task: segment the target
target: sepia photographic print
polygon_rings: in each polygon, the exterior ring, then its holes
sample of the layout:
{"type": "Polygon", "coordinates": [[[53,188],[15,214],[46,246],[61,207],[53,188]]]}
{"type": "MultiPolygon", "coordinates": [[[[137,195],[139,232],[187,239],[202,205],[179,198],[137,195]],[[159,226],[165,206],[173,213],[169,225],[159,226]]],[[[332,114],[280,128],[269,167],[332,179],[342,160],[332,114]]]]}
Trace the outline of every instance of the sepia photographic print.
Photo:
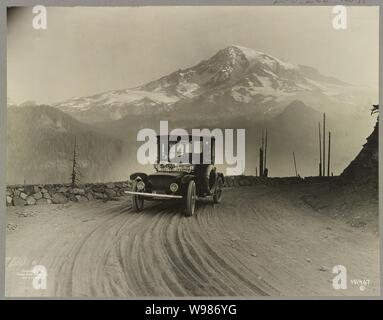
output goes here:
{"type": "Polygon", "coordinates": [[[379,109],[379,7],[336,5],[310,6],[233,6],[84,6],[80,3],[73,7],[36,5],[7,7],[6,38],[6,192],[5,297],[143,298],[206,297],[222,298],[380,296],[378,147],[379,109]]]}

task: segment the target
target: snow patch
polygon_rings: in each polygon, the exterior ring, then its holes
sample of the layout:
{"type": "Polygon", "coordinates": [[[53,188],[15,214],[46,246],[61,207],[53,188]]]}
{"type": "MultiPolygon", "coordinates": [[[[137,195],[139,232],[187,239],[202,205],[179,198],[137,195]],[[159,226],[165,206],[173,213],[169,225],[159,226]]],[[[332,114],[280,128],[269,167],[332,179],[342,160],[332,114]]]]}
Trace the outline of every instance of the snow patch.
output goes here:
{"type": "Polygon", "coordinates": [[[176,91],[181,95],[187,98],[192,98],[196,96],[195,92],[199,89],[200,89],[200,86],[198,84],[189,82],[181,82],[177,87],[176,91]]]}
{"type": "Polygon", "coordinates": [[[278,64],[283,68],[286,70],[298,69],[298,67],[290,63],[285,62],[275,57],[265,53],[261,51],[259,51],[245,47],[235,45],[235,47],[242,51],[245,56],[249,62],[254,62],[259,61],[260,63],[268,65],[270,68],[274,69],[276,64],[278,64]]]}

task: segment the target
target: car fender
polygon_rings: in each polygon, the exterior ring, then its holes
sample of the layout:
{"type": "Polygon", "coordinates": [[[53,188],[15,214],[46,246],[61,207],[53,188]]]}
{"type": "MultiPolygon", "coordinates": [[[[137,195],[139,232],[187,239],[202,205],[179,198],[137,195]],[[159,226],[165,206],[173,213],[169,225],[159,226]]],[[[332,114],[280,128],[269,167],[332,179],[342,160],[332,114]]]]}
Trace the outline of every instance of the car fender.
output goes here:
{"type": "Polygon", "coordinates": [[[139,172],[135,173],[131,175],[130,176],[130,180],[132,181],[139,180],[137,179],[143,180],[146,184],[147,180],[147,175],[146,173],[142,173],[139,172]]]}
{"type": "Polygon", "coordinates": [[[191,180],[195,179],[195,176],[190,174],[187,174],[181,178],[181,182],[182,184],[186,184],[190,182],[191,180]]]}

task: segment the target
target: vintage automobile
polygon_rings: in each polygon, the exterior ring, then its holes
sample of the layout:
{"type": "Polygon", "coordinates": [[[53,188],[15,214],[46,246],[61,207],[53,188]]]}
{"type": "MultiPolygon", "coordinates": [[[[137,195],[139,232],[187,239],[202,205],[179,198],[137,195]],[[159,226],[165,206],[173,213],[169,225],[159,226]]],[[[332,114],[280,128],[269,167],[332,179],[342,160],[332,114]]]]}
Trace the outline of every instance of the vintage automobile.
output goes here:
{"type": "Polygon", "coordinates": [[[149,174],[138,172],[131,175],[130,178],[132,182],[132,190],[125,192],[132,195],[132,202],[133,210],[137,212],[142,211],[144,204],[144,200],[169,200],[173,199],[183,201],[186,216],[193,216],[195,209],[195,201],[201,198],[211,199],[216,203],[220,203],[222,196],[222,189],[224,182],[224,177],[222,173],[217,172],[217,168],[214,165],[215,143],[214,137],[209,138],[190,136],[174,137],[174,143],[168,138],[171,136],[161,136],[166,140],[162,140],[160,136],[157,136],[157,160],[154,166],[156,173],[149,174]],[[161,141],[167,141],[168,150],[165,152],[161,141]],[[182,163],[178,163],[174,161],[180,157],[184,157],[182,163]],[[162,161],[164,152],[168,154],[167,161],[162,161]],[[194,160],[200,158],[199,162],[194,160]]]}

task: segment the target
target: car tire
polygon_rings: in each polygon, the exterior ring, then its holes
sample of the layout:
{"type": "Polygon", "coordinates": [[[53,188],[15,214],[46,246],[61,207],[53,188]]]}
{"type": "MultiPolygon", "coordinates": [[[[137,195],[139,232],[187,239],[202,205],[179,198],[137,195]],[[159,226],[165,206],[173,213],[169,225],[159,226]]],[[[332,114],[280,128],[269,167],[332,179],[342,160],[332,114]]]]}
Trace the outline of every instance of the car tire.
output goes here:
{"type": "MultiPolygon", "coordinates": [[[[132,195],[132,208],[134,212],[139,212],[143,210],[144,204],[144,200],[142,196],[136,195],[132,195]]],[[[133,182],[132,191],[135,192],[139,192],[137,188],[137,181],[135,181],[133,182]]]]}
{"type": "Polygon", "coordinates": [[[195,210],[196,192],[196,186],[194,180],[190,180],[192,181],[189,181],[186,193],[186,211],[185,215],[188,217],[193,216],[195,210]]]}
{"type": "Polygon", "coordinates": [[[223,179],[220,177],[218,177],[216,186],[215,191],[213,196],[213,200],[216,204],[221,202],[222,196],[223,179]]]}

